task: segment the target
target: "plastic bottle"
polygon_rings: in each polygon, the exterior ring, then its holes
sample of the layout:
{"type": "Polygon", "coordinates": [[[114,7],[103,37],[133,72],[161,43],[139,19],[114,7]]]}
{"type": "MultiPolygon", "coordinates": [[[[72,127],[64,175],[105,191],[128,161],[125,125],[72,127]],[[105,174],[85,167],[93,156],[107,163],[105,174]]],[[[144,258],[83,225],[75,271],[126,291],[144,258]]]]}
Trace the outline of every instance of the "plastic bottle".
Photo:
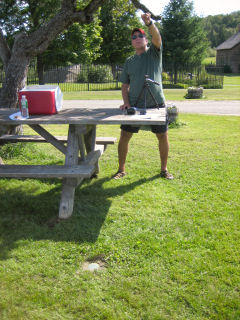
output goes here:
{"type": "Polygon", "coordinates": [[[25,95],[23,95],[21,101],[21,113],[22,117],[27,118],[29,118],[28,103],[28,102],[25,95]]]}

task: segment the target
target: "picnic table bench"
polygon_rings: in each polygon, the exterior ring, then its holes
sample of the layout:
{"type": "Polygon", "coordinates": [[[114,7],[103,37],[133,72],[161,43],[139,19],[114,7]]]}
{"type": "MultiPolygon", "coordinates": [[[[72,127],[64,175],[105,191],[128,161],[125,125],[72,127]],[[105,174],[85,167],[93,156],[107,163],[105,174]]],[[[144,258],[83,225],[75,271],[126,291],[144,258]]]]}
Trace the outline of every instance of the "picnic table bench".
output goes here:
{"type": "MultiPolygon", "coordinates": [[[[39,135],[3,135],[1,136],[0,137],[0,145],[3,144],[8,143],[27,142],[33,142],[44,143],[48,142],[46,139],[39,135]]],[[[109,144],[111,145],[116,143],[117,139],[116,137],[96,137],[96,142],[95,140],[96,145],[102,145],[104,146],[104,150],[106,150],[106,149],[109,144]]],[[[67,136],[55,136],[55,138],[59,141],[64,142],[62,143],[67,143],[67,136]]]]}
{"type": "Polygon", "coordinates": [[[142,125],[161,124],[165,123],[166,116],[165,109],[158,109],[151,111],[152,115],[138,116],[125,115],[119,109],[103,108],[96,109],[81,108],[77,109],[65,109],[54,115],[35,115],[23,120],[12,120],[8,117],[19,110],[7,109],[0,109],[0,125],[13,126],[22,124],[30,126],[39,135],[24,136],[6,135],[0,136],[0,144],[8,142],[47,142],[53,145],[57,149],[65,155],[65,165],[8,165],[0,163],[0,178],[63,178],[62,192],[59,209],[59,218],[65,219],[71,216],[73,211],[75,188],[86,178],[90,178],[93,174],[98,172],[98,160],[106,148],[107,145],[115,143],[116,138],[112,137],[96,137],[96,125],[101,124],[125,124],[142,125]],[[68,124],[68,136],[54,136],[45,128],[50,124],[68,124]]]}

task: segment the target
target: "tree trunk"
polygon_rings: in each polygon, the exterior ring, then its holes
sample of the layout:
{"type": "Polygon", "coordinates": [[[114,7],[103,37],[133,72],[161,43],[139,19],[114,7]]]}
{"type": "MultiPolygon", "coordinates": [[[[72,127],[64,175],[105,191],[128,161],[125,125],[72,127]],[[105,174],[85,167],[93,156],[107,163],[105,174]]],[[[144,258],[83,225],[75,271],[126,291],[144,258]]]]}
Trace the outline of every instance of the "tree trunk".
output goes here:
{"type": "MultiPolygon", "coordinates": [[[[18,99],[17,92],[16,88],[21,88],[24,86],[26,73],[27,73],[27,67],[25,59],[19,59],[18,62],[14,61],[13,63],[9,63],[8,68],[2,90],[1,89],[0,103],[0,107],[3,108],[5,107],[16,108],[18,103],[18,99]],[[22,60],[22,65],[21,63],[22,60]]],[[[23,130],[22,126],[21,125],[19,126],[0,126],[0,135],[5,134],[16,134],[20,133],[21,134],[23,130]]]]}
{"type": "Polygon", "coordinates": [[[29,63],[25,57],[21,57],[23,58],[18,58],[18,61],[14,60],[13,61],[9,63],[7,70],[5,79],[1,92],[0,100],[0,104],[1,108],[17,108],[18,102],[18,90],[22,89],[23,88],[25,84],[28,66],[28,62],[29,63]]]}
{"type": "Polygon", "coordinates": [[[15,38],[15,41],[11,52],[11,56],[8,62],[5,74],[5,78],[3,84],[0,97],[0,105],[3,109],[5,107],[12,108],[16,108],[18,101],[18,91],[24,87],[27,75],[28,66],[30,61],[31,56],[26,53],[25,46],[25,41],[26,37],[23,33],[15,38]]]}
{"type": "Polygon", "coordinates": [[[40,85],[44,85],[44,64],[43,64],[41,55],[38,55],[37,58],[37,71],[39,82],[40,85]]]}
{"type": "Polygon", "coordinates": [[[177,65],[174,64],[174,84],[177,84],[178,76],[178,69],[177,65]]]}
{"type": "MultiPolygon", "coordinates": [[[[30,58],[25,55],[22,47],[24,46],[23,37],[21,36],[16,39],[12,50],[11,57],[8,63],[6,70],[5,78],[2,89],[0,93],[0,108],[18,108],[18,90],[22,89],[25,85],[27,74],[28,67],[30,58]]],[[[0,135],[5,133],[9,134],[13,134],[22,133],[22,126],[15,126],[17,127],[9,126],[0,126],[0,135]]]]}

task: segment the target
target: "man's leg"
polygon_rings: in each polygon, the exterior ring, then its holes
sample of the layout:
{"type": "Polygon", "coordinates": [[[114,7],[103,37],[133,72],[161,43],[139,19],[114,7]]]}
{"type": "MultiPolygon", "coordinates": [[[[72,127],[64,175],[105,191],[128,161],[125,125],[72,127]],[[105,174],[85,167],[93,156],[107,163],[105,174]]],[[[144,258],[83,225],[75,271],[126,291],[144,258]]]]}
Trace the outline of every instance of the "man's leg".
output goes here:
{"type": "Polygon", "coordinates": [[[161,171],[163,171],[167,170],[167,164],[169,148],[168,136],[168,132],[167,131],[163,133],[156,133],[156,135],[158,139],[158,143],[160,156],[161,164],[161,171]]]}
{"type": "Polygon", "coordinates": [[[121,133],[119,142],[118,147],[118,153],[119,167],[117,173],[112,177],[115,179],[119,179],[125,176],[126,174],[125,170],[125,166],[128,150],[128,145],[133,133],[137,133],[139,131],[139,127],[137,127],[129,125],[121,125],[121,133]]]}
{"type": "Polygon", "coordinates": [[[118,172],[125,172],[125,164],[128,151],[128,145],[131,138],[133,134],[133,133],[125,131],[126,130],[121,130],[120,141],[119,139],[118,150],[118,155],[119,165],[118,172]]]}
{"type": "Polygon", "coordinates": [[[173,177],[167,170],[167,165],[169,148],[168,135],[168,131],[161,133],[156,133],[156,135],[158,139],[158,143],[160,156],[161,164],[161,177],[171,180],[173,179],[173,177]]]}

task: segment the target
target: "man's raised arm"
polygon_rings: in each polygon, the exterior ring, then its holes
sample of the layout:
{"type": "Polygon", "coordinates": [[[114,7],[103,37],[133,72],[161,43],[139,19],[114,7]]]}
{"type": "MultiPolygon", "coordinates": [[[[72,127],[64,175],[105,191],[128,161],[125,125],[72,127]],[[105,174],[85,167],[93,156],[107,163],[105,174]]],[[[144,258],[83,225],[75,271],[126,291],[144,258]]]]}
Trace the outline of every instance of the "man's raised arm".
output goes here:
{"type": "Polygon", "coordinates": [[[160,49],[161,45],[161,37],[160,33],[158,29],[151,19],[151,15],[150,13],[146,13],[141,16],[141,17],[146,26],[147,26],[152,37],[152,42],[154,46],[158,49],[160,49]]]}

